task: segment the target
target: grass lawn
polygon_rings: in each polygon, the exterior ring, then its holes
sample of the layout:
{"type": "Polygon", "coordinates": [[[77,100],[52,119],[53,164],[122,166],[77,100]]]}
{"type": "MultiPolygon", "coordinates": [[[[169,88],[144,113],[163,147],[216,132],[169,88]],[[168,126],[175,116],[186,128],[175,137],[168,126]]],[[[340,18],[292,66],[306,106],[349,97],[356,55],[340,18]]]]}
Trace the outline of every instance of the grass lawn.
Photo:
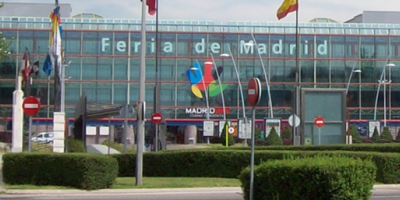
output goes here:
{"type": "MultiPolygon", "coordinates": [[[[179,188],[202,187],[240,187],[240,182],[238,179],[218,178],[194,178],[178,177],[174,178],[162,177],[143,177],[142,186],[136,186],[136,180],[133,176],[133,178],[117,178],[115,184],[110,188],[115,189],[126,189],[149,188],[179,188]]],[[[33,189],[75,189],[70,187],[54,186],[46,186],[24,185],[8,185],[6,184],[2,186],[5,189],[18,189],[22,190],[33,189]]]]}

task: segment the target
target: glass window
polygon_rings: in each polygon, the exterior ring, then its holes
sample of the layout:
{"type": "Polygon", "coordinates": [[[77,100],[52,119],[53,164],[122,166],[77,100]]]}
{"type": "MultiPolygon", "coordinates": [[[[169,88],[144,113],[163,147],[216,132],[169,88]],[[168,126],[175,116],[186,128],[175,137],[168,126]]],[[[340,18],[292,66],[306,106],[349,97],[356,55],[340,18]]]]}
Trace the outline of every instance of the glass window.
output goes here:
{"type": "Polygon", "coordinates": [[[349,67],[348,65],[347,67],[344,61],[331,61],[331,82],[341,83],[345,83],[346,81],[346,76],[345,69],[349,67]]]}
{"type": "Polygon", "coordinates": [[[119,59],[114,59],[114,68],[113,66],[114,74],[114,80],[127,80],[127,59],[117,58],[119,59]]]}
{"type": "Polygon", "coordinates": [[[65,53],[68,54],[81,54],[81,32],[78,32],[66,31],[64,32],[63,33],[63,42],[65,49],[65,53]]]}

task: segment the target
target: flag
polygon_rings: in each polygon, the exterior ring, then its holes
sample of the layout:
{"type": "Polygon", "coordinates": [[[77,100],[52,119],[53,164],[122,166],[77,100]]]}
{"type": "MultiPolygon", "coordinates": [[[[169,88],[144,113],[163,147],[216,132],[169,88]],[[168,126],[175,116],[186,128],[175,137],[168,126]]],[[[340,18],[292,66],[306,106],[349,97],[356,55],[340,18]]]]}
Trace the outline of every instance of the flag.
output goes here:
{"type": "Polygon", "coordinates": [[[284,1],[280,7],[279,8],[277,12],[277,17],[279,20],[287,16],[288,13],[293,12],[298,10],[298,0],[284,0],[284,1]]]}
{"type": "Polygon", "coordinates": [[[50,76],[52,69],[52,62],[50,56],[50,54],[48,53],[45,60],[43,67],[43,71],[48,75],[46,76],[50,76]]]}
{"type": "Polygon", "coordinates": [[[22,63],[23,65],[21,69],[22,69],[21,71],[23,75],[23,79],[22,81],[23,83],[28,80],[30,72],[29,67],[30,63],[29,65],[29,53],[27,52],[25,52],[22,58],[22,63]]]}
{"type": "Polygon", "coordinates": [[[57,62],[58,65],[56,66],[60,66],[61,65],[62,53],[62,47],[61,43],[62,31],[61,21],[60,12],[60,7],[58,6],[56,6],[52,11],[50,14],[51,23],[52,23],[51,29],[50,40],[50,45],[51,53],[53,56],[57,56],[55,62],[57,62]]]}
{"type": "MultiPolygon", "coordinates": [[[[156,13],[157,9],[157,6],[159,5],[156,5],[158,0],[146,0],[146,4],[148,7],[148,12],[150,15],[154,15],[156,13]]],[[[141,1],[142,3],[142,0],[141,1]]]]}
{"type": "Polygon", "coordinates": [[[28,74],[33,74],[38,75],[39,71],[39,60],[38,60],[36,61],[35,61],[30,70],[30,73],[28,74]]]}

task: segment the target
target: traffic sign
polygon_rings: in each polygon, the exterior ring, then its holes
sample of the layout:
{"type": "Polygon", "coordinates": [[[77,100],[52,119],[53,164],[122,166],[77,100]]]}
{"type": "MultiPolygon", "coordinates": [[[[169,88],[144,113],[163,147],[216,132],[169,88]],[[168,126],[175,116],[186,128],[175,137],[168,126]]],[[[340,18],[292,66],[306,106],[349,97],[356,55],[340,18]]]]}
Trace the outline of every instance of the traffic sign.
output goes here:
{"type": "Polygon", "coordinates": [[[258,78],[253,78],[248,82],[248,86],[247,95],[249,104],[254,107],[255,106],[258,104],[261,98],[261,93],[262,89],[261,88],[261,84],[258,78]]]}
{"type": "Polygon", "coordinates": [[[154,113],[151,118],[153,123],[157,124],[161,122],[163,118],[161,113],[154,113]]]}
{"type": "Polygon", "coordinates": [[[325,121],[323,117],[316,117],[314,123],[316,126],[320,128],[324,126],[325,125],[325,121]]]}
{"type": "Polygon", "coordinates": [[[235,132],[235,128],[234,127],[230,127],[229,126],[228,131],[229,134],[233,134],[235,132]]]}
{"type": "Polygon", "coordinates": [[[203,136],[214,136],[214,121],[206,120],[207,121],[203,121],[203,136]]]}
{"type": "Polygon", "coordinates": [[[294,127],[298,127],[300,124],[300,119],[297,115],[293,114],[295,115],[290,115],[288,119],[288,122],[291,127],[293,127],[293,117],[294,119],[294,125],[295,123],[294,127]]]}
{"type": "Polygon", "coordinates": [[[31,96],[28,97],[24,99],[22,107],[23,107],[24,113],[30,116],[37,114],[39,112],[41,105],[39,99],[35,97],[31,96]]]}

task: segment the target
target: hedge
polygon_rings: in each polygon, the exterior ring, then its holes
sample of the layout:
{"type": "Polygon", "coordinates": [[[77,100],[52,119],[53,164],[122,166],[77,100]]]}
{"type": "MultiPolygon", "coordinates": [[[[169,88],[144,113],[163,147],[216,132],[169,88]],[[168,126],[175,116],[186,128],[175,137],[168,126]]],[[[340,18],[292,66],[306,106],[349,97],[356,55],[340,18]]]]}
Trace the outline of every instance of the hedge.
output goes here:
{"type": "MultiPolygon", "coordinates": [[[[208,150],[194,150],[192,151],[175,151],[169,152],[147,153],[143,155],[143,175],[149,177],[209,177],[232,178],[237,178],[241,171],[249,165],[250,161],[250,151],[228,150],[223,151],[221,150],[212,151],[208,150]]],[[[400,183],[400,154],[396,153],[362,152],[336,151],[323,151],[319,152],[313,151],[255,151],[255,164],[257,165],[264,161],[273,160],[281,160],[288,157],[307,157],[320,155],[335,156],[341,155],[347,157],[351,157],[365,159],[371,158],[378,168],[377,172],[376,181],[382,183],[391,184],[400,183]]],[[[123,177],[131,177],[135,176],[136,168],[136,154],[119,154],[112,156],[117,159],[119,167],[119,172],[118,176],[123,177]]]]}
{"type": "MultiPolygon", "coordinates": [[[[283,200],[302,199],[325,200],[341,200],[345,199],[349,200],[370,199],[376,172],[376,167],[373,162],[368,160],[354,159],[343,157],[323,157],[295,159],[278,160],[267,162],[255,167],[254,171],[253,194],[253,199],[262,200],[269,200],[276,199],[283,200]]],[[[244,199],[248,200],[250,195],[250,170],[247,168],[241,172],[239,178],[242,184],[241,186],[244,192],[244,199]]]]}
{"type": "Polygon", "coordinates": [[[92,190],[97,189],[108,188],[112,185],[116,178],[118,173],[118,164],[115,159],[107,156],[89,154],[73,153],[68,154],[22,153],[3,154],[3,166],[2,170],[4,183],[12,185],[30,184],[31,185],[44,185],[67,186],[74,187],[80,189],[92,190]]]}
{"type": "MultiPolygon", "coordinates": [[[[256,145],[255,150],[275,150],[302,151],[300,150],[307,151],[366,151],[371,152],[369,151],[378,152],[385,152],[400,153],[400,144],[398,143],[381,143],[379,144],[363,144],[341,145],[325,145],[307,146],[301,145],[303,146],[257,146],[256,145]]],[[[230,149],[234,150],[250,150],[250,147],[236,147],[230,149]]],[[[221,148],[210,148],[209,150],[225,150],[227,149],[221,148]]]]}

